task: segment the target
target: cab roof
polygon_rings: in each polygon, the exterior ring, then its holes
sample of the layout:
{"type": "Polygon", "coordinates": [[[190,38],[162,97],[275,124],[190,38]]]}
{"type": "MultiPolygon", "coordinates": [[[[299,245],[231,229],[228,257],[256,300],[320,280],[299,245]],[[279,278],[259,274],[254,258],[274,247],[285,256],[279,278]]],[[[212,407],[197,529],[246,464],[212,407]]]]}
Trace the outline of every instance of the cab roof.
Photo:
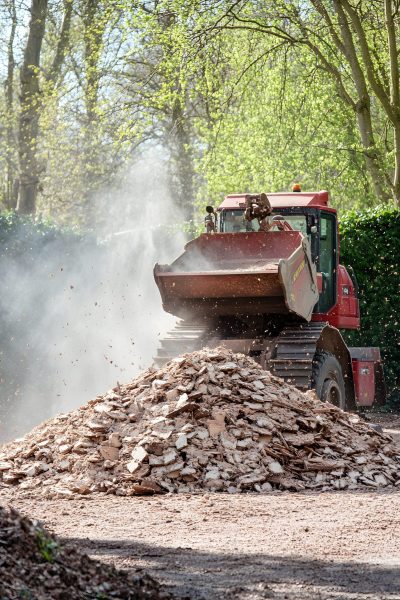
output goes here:
{"type": "MultiPolygon", "coordinates": [[[[302,207],[311,206],[324,208],[329,206],[329,192],[324,190],[317,192],[290,192],[268,193],[267,196],[271,204],[272,208],[279,208],[302,207]]],[[[221,204],[219,205],[218,210],[227,209],[240,209],[244,208],[246,193],[241,194],[233,194],[226,196],[221,204]]]]}

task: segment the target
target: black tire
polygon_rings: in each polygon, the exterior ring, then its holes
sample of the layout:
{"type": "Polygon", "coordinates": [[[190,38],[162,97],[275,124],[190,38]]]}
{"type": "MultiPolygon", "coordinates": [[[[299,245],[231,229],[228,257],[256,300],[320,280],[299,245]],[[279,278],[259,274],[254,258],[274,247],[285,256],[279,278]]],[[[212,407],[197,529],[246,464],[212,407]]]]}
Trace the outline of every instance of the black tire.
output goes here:
{"type": "Polygon", "coordinates": [[[324,402],[330,402],[341,409],[346,410],[346,400],[345,385],[341,367],[335,356],[325,351],[318,351],[315,355],[313,362],[313,386],[319,399],[324,402]]]}

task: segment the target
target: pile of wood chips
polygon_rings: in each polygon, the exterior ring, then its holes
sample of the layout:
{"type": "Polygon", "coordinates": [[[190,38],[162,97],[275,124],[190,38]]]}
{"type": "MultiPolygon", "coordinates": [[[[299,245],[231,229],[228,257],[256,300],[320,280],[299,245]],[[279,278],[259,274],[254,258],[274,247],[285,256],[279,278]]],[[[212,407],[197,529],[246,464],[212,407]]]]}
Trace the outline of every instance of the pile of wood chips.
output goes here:
{"type": "Polygon", "coordinates": [[[303,393],[267,372],[250,358],[221,348],[211,350],[206,349],[176,358],[160,370],[149,369],[129,384],[117,387],[77,410],[45,422],[23,438],[3,447],[0,453],[0,486],[14,485],[30,491],[35,488],[50,496],[104,492],[125,495],[170,492],[226,491],[232,493],[246,491],[268,492],[273,489],[315,490],[355,489],[366,486],[375,488],[400,484],[400,453],[389,436],[377,432],[357,417],[316,399],[313,392],[303,393]]]}
{"type": "Polygon", "coordinates": [[[7,510],[0,506],[0,600],[19,600],[23,599],[42,600],[79,600],[92,598],[122,600],[165,600],[171,596],[161,591],[157,582],[148,575],[135,576],[90,558],[81,551],[63,543],[38,524],[23,516],[13,509],[7,510]]]}

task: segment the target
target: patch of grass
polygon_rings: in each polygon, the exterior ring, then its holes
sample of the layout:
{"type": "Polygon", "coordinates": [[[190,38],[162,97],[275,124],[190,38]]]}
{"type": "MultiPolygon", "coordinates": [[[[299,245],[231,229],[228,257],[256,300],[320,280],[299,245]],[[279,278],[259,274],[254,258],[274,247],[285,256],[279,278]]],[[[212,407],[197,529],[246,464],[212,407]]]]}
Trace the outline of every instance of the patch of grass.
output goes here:
{"type": "Polygon", "coordinates": [[[19,600],[34,600],[34,597],[29,589],[28,589],[25,588],[18,591],[18,596],[19,600]]]}
{"type": "Polygon", "coordinates": [[[46,562],[53,563],[57,555],[59,548],[59,544],[45,533],[44,531],[39,531],[36,536],[39,551],[42,557],[46,562]]]}

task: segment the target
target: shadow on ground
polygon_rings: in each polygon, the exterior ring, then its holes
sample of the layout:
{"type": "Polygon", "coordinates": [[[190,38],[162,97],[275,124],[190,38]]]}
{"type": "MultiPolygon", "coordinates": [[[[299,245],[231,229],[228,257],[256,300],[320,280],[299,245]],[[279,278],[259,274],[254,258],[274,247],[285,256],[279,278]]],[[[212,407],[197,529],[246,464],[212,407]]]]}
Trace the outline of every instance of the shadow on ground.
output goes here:
{"type": "Polygon", "coordinates": [[[62,542],[77,545],[93,556],[127,569],[140,567],[155,577],[178,598],[189,598],[194,600],[229,599],[257,600],[261,599],[326,600],[381,600],[400,600],[400,565],[376,565],[357,562],[328,562],[292,556],[278,556],[265,554],[215,553],[206,553],[183,547],[176,548],[151,546],[146,544],[121,540],[93,540],[77,538],[64,538],[62,542]]]}

